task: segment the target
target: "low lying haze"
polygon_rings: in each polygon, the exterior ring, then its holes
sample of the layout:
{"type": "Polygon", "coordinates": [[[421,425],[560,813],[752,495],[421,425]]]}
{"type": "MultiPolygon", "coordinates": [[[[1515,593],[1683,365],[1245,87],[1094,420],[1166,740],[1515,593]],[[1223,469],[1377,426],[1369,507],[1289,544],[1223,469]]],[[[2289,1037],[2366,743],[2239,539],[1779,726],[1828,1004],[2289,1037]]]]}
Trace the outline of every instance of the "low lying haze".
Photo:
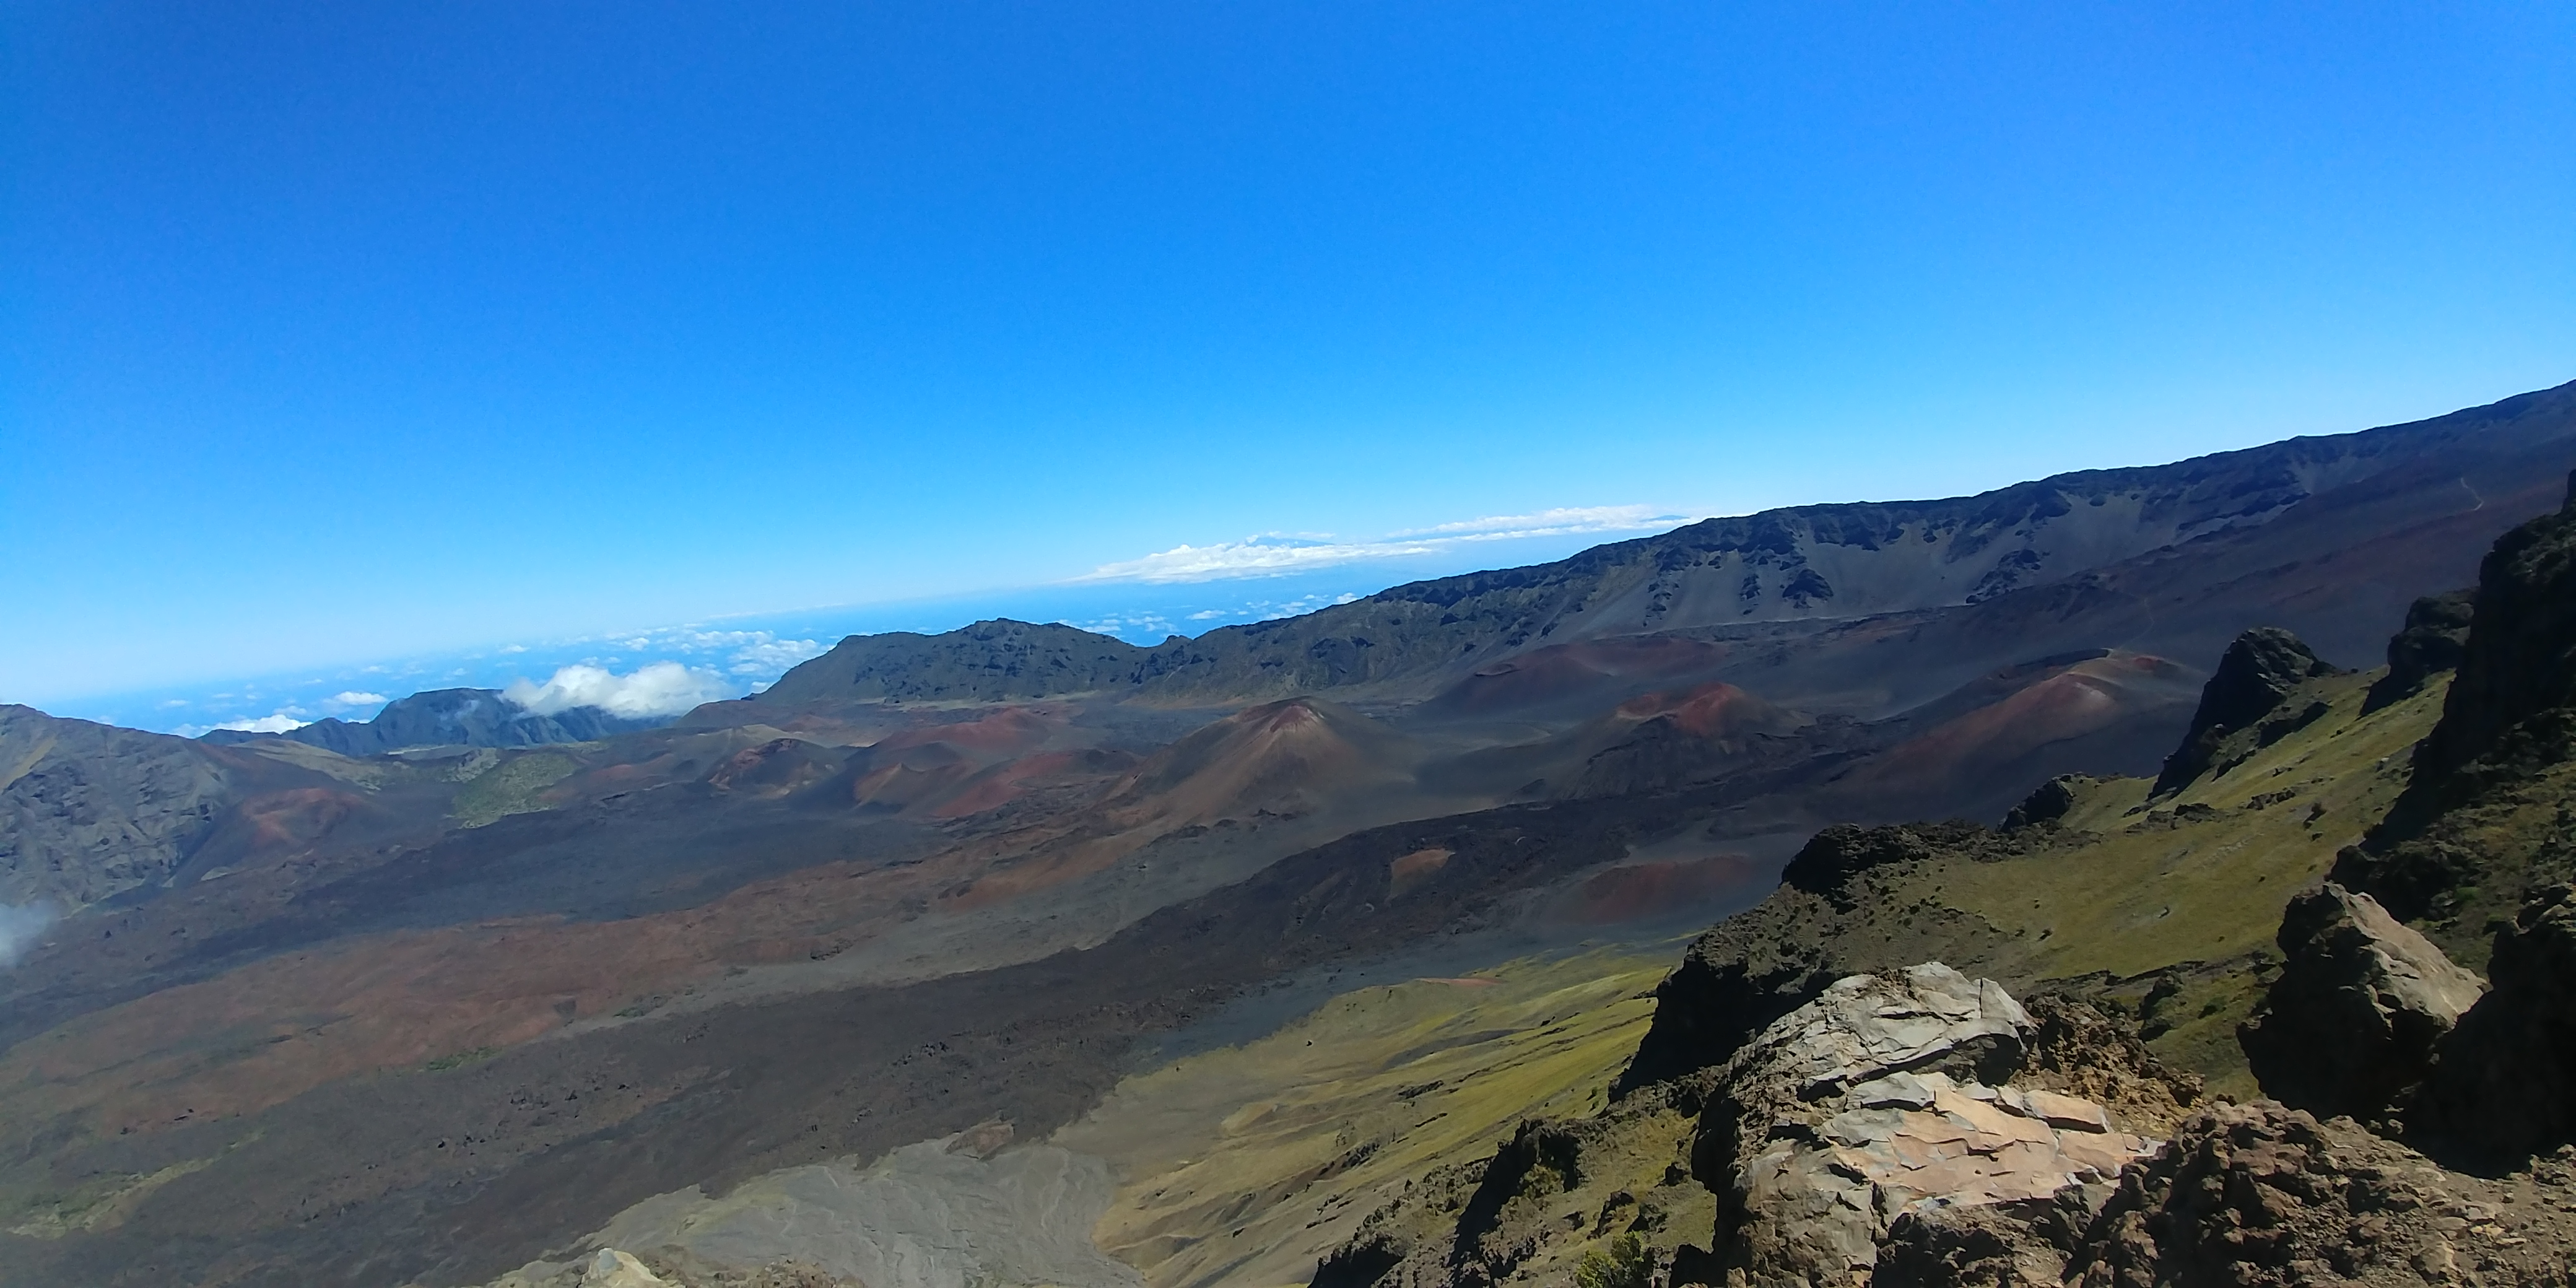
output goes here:
{"type": "Polygon", "coordinates": [[[1775,504],[1964,493],[2070,468],[2130,464],[2422,417],[2567,380],[2576,334],[2576,16],[2566,6],[1505,6],[429,6],[36,2],[0,13],[0,275],[2,699],[167,728],[353,714],[422,686],[524,682],[529,701],[658,704],[758,685],[849,629],[940,629],[1003,611],[1148,639],[1307,608],[1419,575],[1553,558],[1590,544],[1775,504]]]}

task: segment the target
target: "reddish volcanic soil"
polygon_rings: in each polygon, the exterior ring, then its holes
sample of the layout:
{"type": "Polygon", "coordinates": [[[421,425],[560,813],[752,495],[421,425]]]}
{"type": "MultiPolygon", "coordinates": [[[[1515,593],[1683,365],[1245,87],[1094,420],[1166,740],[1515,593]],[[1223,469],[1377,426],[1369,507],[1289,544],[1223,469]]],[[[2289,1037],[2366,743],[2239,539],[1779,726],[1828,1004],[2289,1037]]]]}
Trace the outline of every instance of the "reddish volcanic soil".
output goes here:
{"type": "Polygon", "coordinates": [[[1701,739],[1722,739],[1750,732],[1784,733],[1801,722],[1785,711],[1733,685],[1722,682],[1712,682],[1685,691],[1648,693],[1618,706],[1616,717],[1637,723],[1668,716],[1678,730],[1701,739]]]}
{"type": "MultiPolygon", "coordinates": [[[[18,1122],[82,1112],[101,1130],[150,1130],[207,1115],[250,1113],[342,1077],[523,1043],[642,1002],[648,1005],[735,968],[830,957],[930,907],[987,908],[1098,871],[1173,829],[1274,808],[1307,807],[1398,773],[1387,753],[1402,745],[1363,717],[1325,704],[1290,701],[1222,721],[1184,755],[1162,755],[1127,774],[1104,805],[958,844],[914,866],[832,863],[745,885],[702,907],[601,922],[527,918],[344,939],[311,951],[285,954],[88,1015],[0,1057],[0,1102],[18,1122]]],[[[1100,782],[1129,763],[1118,752],[1047,752],[993,766],[938,808],[952,816],[999,807],[1031,783],[1100,782]]],[[[709,781],[734,788],[809,778],[816,762],[810,744],[780,739],[726,757],[709,781]]],[[[258,816],[280,830],[336,806],[330,792],[279,793],[258,816]]],[[[992,719],[920,732],[970,729],[969,741],[989,748],[1025,742],[1035,723],[992,719]]],[[[948,751],[945,740],[906,736],[905,756],[948,751]]]]}
{"type": "Polygon", "coordinates": [[[1972,796],[1980,784],[2008,793],[2026,789],[2036,781],[2015,769],[2050,749],[2079,748],[2094,739],[2096,754],[2133,773],[2138,766],[2125,762],[2162,755],[2175,736],[2165,725],[2179,726],[2198,696],[2189,673],[2162,658],[2139,654],[2116,652],[2065,667],[1890,747],[1838,784],[1837,799],[1878,803],[1872,815],[1895,804],[1972,796]]]}
{"type": "Polygon", "coordinates": [[[1605,705],[1624,687],[1706,671],[1720,664],[1728,655],[1723,647],[1698,640],[1660,636],[1642,636],[1577,642],[1541,648],[1477,671],[1427,704],[1430,709],[1464,715],[1507,714],[1564,704],[1605,705]]]}

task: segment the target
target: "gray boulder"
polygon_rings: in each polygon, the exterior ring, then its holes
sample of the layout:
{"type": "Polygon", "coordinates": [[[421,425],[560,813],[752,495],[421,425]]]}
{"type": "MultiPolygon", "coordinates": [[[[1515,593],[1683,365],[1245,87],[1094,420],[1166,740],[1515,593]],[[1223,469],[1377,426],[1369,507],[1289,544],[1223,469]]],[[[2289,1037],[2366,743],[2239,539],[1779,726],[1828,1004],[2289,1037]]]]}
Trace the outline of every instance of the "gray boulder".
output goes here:
{"type": "Polygon", "coordinates": [[[2395,920],[2372,898],[2330,883],[2291,900],[2277,938],[2286,962],[2261,1011],[2240,1030],[2240,1042],[2266,1094],[2322,1117],[2372,1118],[2428,1074],[2436,1044],[2481,997],[2484,982],[2452,961],[2420,934],[2395,920]]]}

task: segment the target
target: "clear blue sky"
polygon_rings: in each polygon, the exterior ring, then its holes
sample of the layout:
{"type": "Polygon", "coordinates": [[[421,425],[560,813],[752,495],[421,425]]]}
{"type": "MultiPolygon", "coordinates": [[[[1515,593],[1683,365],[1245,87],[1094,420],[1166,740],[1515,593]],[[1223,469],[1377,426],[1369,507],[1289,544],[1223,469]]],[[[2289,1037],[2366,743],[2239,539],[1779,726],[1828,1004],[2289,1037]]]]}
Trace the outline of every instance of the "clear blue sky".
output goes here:
{"type": "Polygon", "coordinates": [[[2566,5],[1276,4],[16,3],[0,30],[0,697],[34,701],[656,622],[1034,585],[1271,532],[1375,549],[1388,534],[1563,508],[1694,515],[1805,501],[1959,493],[2065,468],[2137,462],[2429,415],[2576,377],[2576,8],[2566,5]]]}

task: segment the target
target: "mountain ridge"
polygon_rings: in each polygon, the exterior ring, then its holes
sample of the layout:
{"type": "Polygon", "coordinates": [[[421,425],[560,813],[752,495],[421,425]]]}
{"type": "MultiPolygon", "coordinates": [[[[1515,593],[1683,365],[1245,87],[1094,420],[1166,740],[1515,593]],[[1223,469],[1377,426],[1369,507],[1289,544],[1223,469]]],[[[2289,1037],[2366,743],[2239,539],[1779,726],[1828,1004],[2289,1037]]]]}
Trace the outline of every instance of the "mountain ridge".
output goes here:
{"type": "MultiPolygon", "coordinates": [[[[2529,458],[2576,458],[2576,381],[2424,420],[2337,435],[2307,436],[2165,464],[2063,473],[1952,499],[1817,504],[1701,521],[1663,534],[1596,546],[1557,562],[1411,582],[1341,606],[1139,646],[1063,625],[991,620],[940,635],[856,635],[793,669],[753,702],[967,701],[1115,692],[1167,703],[1255,700],[1309,692],[1351,691],[1406,700],[1539,645],[1625,635],[1858,619],[1898,612],[1972,607],[2154,554],[2264,527],[2305,504],[2396,476],[2422,494],[2457,484],[2469,511],[2487,503],[2468,475],[2477,466],[2510,482],[2529,458]],[[2438,474],[2449,478],[2404,475],[2407,466],[2429,466],[2438,474]]],[[[2387,633],[2379,626],[2358,640],[2329,642],[2374,649],[2387,633]]]]}
{"type": "Polygon", "coordinates": [[[518,747],[592,741],[605,736],[657,727],[669,719],[620,717],[595,706],[573,707],[550,713],[537,712],[514,703],[499,689],[452,688],[420,691],[388,703],[369,721],[320,720],[274,734],[216,729],[200,740],[224,746],[277,738],[319,747],[353,758],[429,746],[518,747]]]}

